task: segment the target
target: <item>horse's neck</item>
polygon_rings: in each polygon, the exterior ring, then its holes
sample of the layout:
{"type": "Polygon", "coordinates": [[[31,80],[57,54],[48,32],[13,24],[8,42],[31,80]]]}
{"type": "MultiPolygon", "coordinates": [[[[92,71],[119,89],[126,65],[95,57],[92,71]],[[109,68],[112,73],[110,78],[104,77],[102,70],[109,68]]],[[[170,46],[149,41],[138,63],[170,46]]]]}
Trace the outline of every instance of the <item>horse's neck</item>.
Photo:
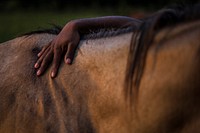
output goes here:
{"type": "Polygon", "coordinates": [[[199,106],[193,101],[198,101],[199,95],[198,94],[200,84],[199,83],[200,76],[199,75],[199,48],[200,23],[196,21],[185,24],[176,25],[176,27],[168,27],[162,30],[157,34],[155,39],[148,52],[145,63],[145,67],[143,75],[141,79],[137,103],[137,110],[139,113],[137,114],[140,121],[140,125],[138,126],[144,133],[147,128],[149,133],[167,131],[171,132],[175,131],[179,132],[183,131],[184,133],[188,132],[181,129],[188,129],[189,132],[199,132],[198,129],[194,125],[199,122],[199,116],[197,115],[200,111],[199,106]],[[178,120],[180,115],[186,123],[183,125],[177,125],[177,127],[170,126],[173,122],[178,120]],[[147,127],[152,124],[152,121],[154,121],[152,129],[147,127]],[[168,120],[172,115],[174,120],[168,120]],[[191,110],[196,110],[194,114],[191,110]],[[183,114],[188,117],[183,118],[183,114]],[[159,128],[163,126],[162,125],[166,126],[163,128],[159,128]],[[186,121],[189,119],[194,121],[186,121]],[[181,114],[179,111],[176,110],[181,110],[181,114]],[[192,108],[189,111],[188,108],[192,108]]]}
{"type": "Polygon", "coordinates": [[[170,39],[176,36],[181,34],[182,33],[191,32],[191,30],[196,29],[199,27],[200,27],[200,20],[197,21],[189,22],[178,25],[165,28],[162,30],[156,35],[154,40],[155,42],[156,43],[164,39],[167,40],[165,39],[170,39]]]}

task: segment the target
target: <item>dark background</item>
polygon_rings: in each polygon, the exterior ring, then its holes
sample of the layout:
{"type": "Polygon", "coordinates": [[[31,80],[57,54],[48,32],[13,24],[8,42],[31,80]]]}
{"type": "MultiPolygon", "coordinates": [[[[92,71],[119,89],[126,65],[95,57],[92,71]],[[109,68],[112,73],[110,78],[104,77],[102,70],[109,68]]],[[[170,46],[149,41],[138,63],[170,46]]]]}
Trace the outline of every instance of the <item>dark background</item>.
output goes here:
{"type": "Polygon", "coordinates": [[[143,0],[0,0],[0,10],[3,11],[23,10],[32,10],[37,9],[44,10],[48,9],[49,10],[56,10],[60,11],[64,10],[68,8],[72,9],[81,7],[84,8],[96,7],[103,8],[101,7],[117,8],[121,6],[134,7],[139,7],[151,9],[152,8],[161,8],[166,5],[177,3],[187,3],[185,4],[195,3],[199,1],[197,0],[149,0],[151,1],[143,0]]]}
{"type": "Polygon", "coordinates": [[[11,39],[16,37],[21,34],[34,30],[51,27],[51,24],[55,24],[57,25],[64,26],[69,20],[73,19],[91,17],[95,17],[113,15],[121,15],[133,17],[137,17],[136,18],[145,16],[145,14],[150,14],[162,8],[166,7],[170,5],[179,4],[189,4],[198,3],[200,0],[153,0],[149,1],[141,0],[0,0],[0,43],[11,39]]]}

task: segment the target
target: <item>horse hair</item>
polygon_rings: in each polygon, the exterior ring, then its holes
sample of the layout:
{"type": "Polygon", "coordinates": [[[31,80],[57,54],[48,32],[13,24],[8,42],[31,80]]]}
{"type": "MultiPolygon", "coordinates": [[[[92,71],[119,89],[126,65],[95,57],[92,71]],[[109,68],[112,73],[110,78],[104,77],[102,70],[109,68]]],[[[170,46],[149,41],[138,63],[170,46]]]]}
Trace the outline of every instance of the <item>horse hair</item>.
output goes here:
{"type": "MultiPolygon", "coordinates": [[[[128,57],[126,72],[124,85],[125,95],[126,99],[129,99],[131,103],[133,100],[137,98],[137,93],[140,85],[140,81],[143,74],[143,72],[145,65],[145,61],[148,50],[149,49],[156,34],[157,33],[161,30],[166,27],[173,26],[184,23],[197,20],[200,19],[200,4],[195,4],[197,5],[176,5],[166,8],[163,9],[152,15],[147,18],[144,18],[142,23],[140,27],[136,29],[132,27],[122,28],[116,29],[110,28],[112,29],[100,29],[95,31],[91,31],[87,34],[81,36],[81,39],[85,40],[86,39],[93,39],[105,37],[113,36],[134,31],[135,34],[133,34],[128,57]]],[[[55,25],[54,24],[54,28],[38,30],[23,34],[27,36],[35,34],[44,34],[44,33],[57,35],[58,34],[59,34],[62,29],[62,27],[55,25]]]]}
{"type": "MultiPolygon", "coordinates": [[[[109,37],[115,36],[126,33],[132,32],[134,29],[134,27],[126,27],[124,28],[110,28],[108,29],[102,28],[95,30],[90,30],[88,33],[84,34],[81,35],[81,40],[93,39],[109,37]]],[[[36,34],[46,34],[44,33],[49,34],[58,35],[62,29],[62,27],[61,26],[53,25],[53,28],[47,29],[42,29],[33,31],[20,35],[21,36],[28,36],[36,34]]]]}
{"type": "Polygon", "coordinates": [[[55,24],[51,25],[53,26],[53,28],[47,29],[42,29],[44,28],[41,29],[32,31],[21,35],[19,36],[28,36],[36,34],[45,34],[45,33],[49,34],[58,35],[62,29],[62,27],[57,25],[53,25],[55,24]]]}
{"type": "Polygon", "coordinates": [[[188,22],[200,19],[200,4],[196,4],[198,5],[192,5],[188,6],[182,5],[177,5],[169,8],[163,9],[149,17],[145,19],[139,28],[135,32],[132,37],[132,41],[130,47],[127,64],[125,81],[124,83],[125,91],[125,95],[126,99],[130,100],[130,103],[135,102],[140,84],[140,81],[143,74],[143,72],[145,65],[145,61],[148,50],[149,49],[156,34],[157,33],[161,30],[166,27],[173,26],[175,26],[179,24],[188,22]]]}

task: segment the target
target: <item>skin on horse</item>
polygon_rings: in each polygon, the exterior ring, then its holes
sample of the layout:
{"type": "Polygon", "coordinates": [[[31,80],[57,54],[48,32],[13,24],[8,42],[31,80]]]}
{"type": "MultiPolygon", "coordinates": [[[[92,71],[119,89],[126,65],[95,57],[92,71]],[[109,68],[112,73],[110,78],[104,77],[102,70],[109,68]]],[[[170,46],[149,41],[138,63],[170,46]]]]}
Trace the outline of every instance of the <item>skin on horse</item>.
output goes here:
{"type": "Polygon", "coordinates": [[[11,133],[15,132],[24,133],[51,133],[78,132],[123,133],[195,133],[200,132],[200,96],[200,74],[200,56],[199,52],[200,48],[199,42],[200,30],[200,20],[165,28],[158,33],[154,38],[152,44],[147,53],[144,70],[137,93],[137,99],[130,105],[124,97],[124,81],[128,55],[130,43],[132,38],[133,32],[123,34],[111,37],[85,40],[81,41],[74,63],[71,66],[62,64],[57,77],[54,79],[50,78],[49,70],[41,77],[36,77],[36,72],[33,66],[37,58],[37,54],[42,45],[48,43],[56,36],[48,34],[36,34],[20,37],[4,43],[0,45],[0,60],[1,64],[0,71],[0,133],[11,133]]]}

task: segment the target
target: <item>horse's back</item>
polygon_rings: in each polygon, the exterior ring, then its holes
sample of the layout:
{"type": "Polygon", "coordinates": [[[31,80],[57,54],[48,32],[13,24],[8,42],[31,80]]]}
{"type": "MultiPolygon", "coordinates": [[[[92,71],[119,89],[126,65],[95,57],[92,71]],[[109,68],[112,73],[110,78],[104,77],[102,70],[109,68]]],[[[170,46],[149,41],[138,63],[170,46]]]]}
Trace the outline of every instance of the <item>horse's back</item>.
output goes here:
{"type": "Polygon", "coordinates": [[[43,127],[44,119],[42,118],[52,119],[52,123],[47,123],[45,127],[50,131],[54,128],[56,124],[56,120],[53,121],[53,116],[50,117],[49,115],[52,111],[51,107],[44,106],[44,104],[52,105],[52,100],[50,95],[47,89],[47,80],[40,81],[37,79],[33,65],[37,58],[36,54],[38,51],[36,41],[38,38],[32,39],[24,37],[21,37],[4,43],[0,45],[0,55],[2,58],[0,59],[2,63],[1,65],[0,72],[1,81],[0,86],[0,93],[1,97],[0,102],[1,102],[0,107],[1,116],[0,121],[0,132],[40,132],[44,131],[44,125],[43,127]]]}
{"type": "MultiPolygon", "coordinates": [[[[166,133],[184,133],[199,132],[200,118],[199,90],[200,86],[200,74],[199,49],[200,21],[187,22],[167,27],[159,32],[152,41],[144,59],[144,69],[140,80],[140,84],[137,91],[132,90],[132,92],[138,92],[133,95],[133,102],[129,103],[124,99],[123,95],[126,88],[123,88],[129,46],[132,34],[124,34],[116,37],[85,41],[81,42],[81,46],[72,66],[62,64],[57,78],[51,79],[49,75],[49,70],[41,77],[37,78],[33,66],[37,58],[37,54],[42,45],[48,43],[54,37],[50,35],[44,36],[39,35],[16,39],[0,46],[0,62],[2,63],[0,69],[0,76],[1,80],[0,85],[0,132],[37,132],[39,133],[48,132],[52,133],[57,132],[99,132],[120,133],[124,132],[151,133],[159,132],[166,133]]],[[[130,72],[133,70],[126,70],[130,72]]]]}
{"type": "Polygon", "coordinates": [[[123,81],[128,48],[131,38],[131,33],[115,37],[101,39],[82,41],[78,53],[72,66],[62,64],[57,78],[51,79],[49,73],[50,69],[41,77],[36,77],[36,72],[33,66],[37,59],[37,54],[43,45],[51,41],[55,37],[51,35],[36,35],[17,38],[15,39],[0,45],[0,52],[1,60],[0,77],[1,81],[0,86],[0,132],[4,133],[15,132],[28,132],[47,133],[78,132],[127,132],[126,123],[124,116],[123,99],[121,92],[123,87],[123,81]]]}

